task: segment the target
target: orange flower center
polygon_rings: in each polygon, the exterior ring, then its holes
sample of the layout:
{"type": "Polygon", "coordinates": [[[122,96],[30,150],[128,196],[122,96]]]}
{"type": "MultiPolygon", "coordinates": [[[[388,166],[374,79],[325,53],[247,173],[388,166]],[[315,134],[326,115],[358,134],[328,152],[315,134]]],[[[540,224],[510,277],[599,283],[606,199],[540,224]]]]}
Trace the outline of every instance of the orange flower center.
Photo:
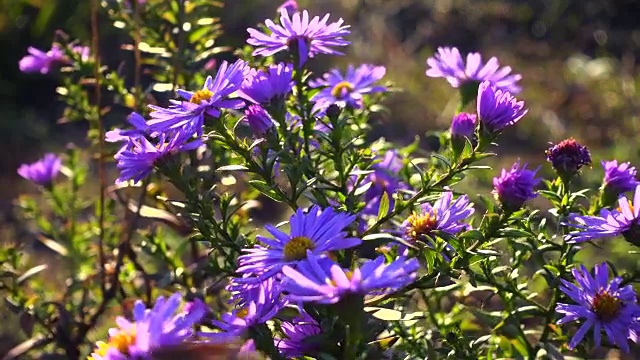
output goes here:
{"type": "Polygon", "coordinates": [[[437,228],[438,223],[437,220],[437,212],[434,208],[434,210],[420,214],[415,212],[407,218],[408,225],[405,232],[407,236],[413,239],[418,240],[421,235],[426,235],[437,228]]]}
{"type": "Polygon", "coordinates": [[[213,94],[210,90],[206,89],[202,89],[195,92],[192,96],[190,100],[190,102],[195,104],[199,104],[203,101],[210,100],[213,95],[213,94]]]}
{"type": "Polygon", "coordinates": [[[617,298],[608,293],[605,289],[597,294],[594,298],[592,302],[592,308],[599,318],[603,320],[609,320],[615,317],[615,316],[619,311],[622,306],[621,301],[617,298]]]}
{"type": "MultiPolygon", "coordinates": [[[[634,211],[633,202],[630,200],[628,200],[629,207],[631,212],[633,213],[634,211]]],[[[617,208],[618,212],[622,212],[622,208],[620,207],[617,208]]]]}
{"type": "Polygon", "coordinates": [[[243,319],[248,315],[248,309],[249,308],[246,307],[242,308],[235,313],[236,317],[243,319]]]}
{"type": "Polygon", "coordinates": [[[354,85],[347,81],[343,81],[335,85],[331,91],[331,95],[336,98],[341,98],[352,92],[354,89],[354,85]]]}
{"type": "MultiPolygon", "coordinates": [[[[136,341],[136,331],[134,326],[130,330],[122,330],[110,337],[108,343],[102,342],[97,342],[97,347],[92,355],[96,355],[100,357],[104,357],[111,348],[117,349],[121,354],[125,355],[129,355],[129,349],[136,341]]],[[[88,356],[88,360],[92,360],[96,359],[92,356],[88,356]]]]}

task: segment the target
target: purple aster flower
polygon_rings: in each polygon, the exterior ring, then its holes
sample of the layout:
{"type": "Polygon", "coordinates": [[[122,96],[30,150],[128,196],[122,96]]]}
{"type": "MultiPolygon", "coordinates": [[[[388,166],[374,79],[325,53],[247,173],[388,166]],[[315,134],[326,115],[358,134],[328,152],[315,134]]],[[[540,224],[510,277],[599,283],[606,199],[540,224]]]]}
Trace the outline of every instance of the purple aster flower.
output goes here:
{"type": "Polygon", "coordinates": [[[222,63],[215,77],[208,76],[202,89],[194,92],[178,89],[177,93],[187,101],[171,100],[171,105],[167,108],[152,105],[148,106],[153,110],[150,114],[151,118],[147,123],[151,131],[164,132],[181,129],[185,134],[202,136],[205,114],[217,118],[220,114],[220,109],[226,108],[233,109],[238,109],[244,106],[244,102],[240,99],[229,98],[230,95],[239,89],[249,69],[244,61],[239,60],[230,65],[226,61],[222,63]]]}
{"type": "Polygon", "coordinates": [[[288,298],[293,301],[314,302],[326,304],[333,304],[338,302],[347,295],[379,295],[393,292],[409,284],[415,279],[416,273],[420,265],[416,259],[407,259],[403,257],[398,258],[389,264],[385,264],[385,256],[380,256],[374,260],[368,261],[352,271],[344,269],[328,258],[309,254],[306,261],[300,262],[296,268],[286,266],[281,270],[286,277],[283,281],[283,290],[288,293],[288,298]]]}
{"type": "Polygon", "coordinates": [[[579,144],[575,139],[570,138],[560,142],[556,145],[553,145],[545,151],[547,159],[552,165],[556,172],[563,177],[570,177],[575,175],[585,165],[591,165],[591,158],[590,153],[586,146],[579,144]]]}
{"type": "Polygon", "coordinates": [[[187,313],[179,312],[181,301],[181,295],[177,293],[165,300],[162,296],[158,298],[152,309],[146,309],[142,301],[137,301],[134,306],[132,323],[123,317],[116,318],[117,328],[109,329],[109,340],[105,342],[97,342],[97,347],[88,359],[92,360],[116,360],[131,359],[152,360],[151,352],[155,349],[166,346],[177,345],[190,338],[193,334],[193,327],[204,315],[203,309],[187,313]]]}
{"type": "Polygon", "coordinates": [[[17,171],[20,176],[37,184],[43,186],[49,186],[57,175],[61,167],[61,159],[56,155],[52,153],[48,153],[41,159],[31,164],[24,164],[19,167],[17,171]]]}
{"type": "Polygon", "coordinates": [[[477,122],[477,117],[475,114],[471,114],[463,112],[454,116],[452,120],[450,131],[452,136],[457,137],[465,137],[472,138],[474,134],[477,122]]]}
{"type": "Polygon", "coordinates": [[[603,183],[603,189],[617,195],[635,189],[640,183],[637,179],[637,170],[628,162],[618,164],[617,160],[610,161],[602,161],[601,163],[605,172],[603,183]]]}
{"type": "Polygon", "coordinates": [[[134,128],[129,130],[124,130],[117,128],[113,130],[106,132],[105,137],[105,141],[110,142],[117,142],[128,141],[132,138],[143,137],[148,134],[149,128],[143,116],[133,111],[129,116],[127,120],[134,128]]]}
{"type": "Polygon", "coordinates": [[[297,12],[299,7],[296,0],[287,0],[278,8],[278,12],[286,11],[289,15],[290,16],[297,12]]]}
{"type": "Polygon", "coordinates": [[[259,236],[256,238],[266,246],[258,245],[250,249],[244,249],[244,254],[238,258],[239,265],[238,272],[257,275],[252,281],[261,280],[278,274],[284,265],[294,266],[307,257],[308,251],[312,254],[319,255],[329,251],[351,248],[360,244],[362,240],[348,236],[344,229],[353,223],[356,217],[345,213],[340,213],[329,207],[323,210],[319,206],[313,205],[306,214],[300,208],[290,217],[290,234],[285,233],[271,225],[266,225],[266,229],[274,238],[259,236]]]}
{"type": "Polygon", "coordinates": [[[499,200],[505,210],[510,211],[514,211],[522,207],[524,202],[537,196],[534,188],[542,179],[536,178],[536,174],[539,169],[533,170],[528,170],[526,163],[521,169],[519,161],[512,165],[510,170],[503,169],[500,176],[493,179],[494,188],[493,192],[497,200],[499,200]]]}
{"type": "Polygon", "coordinates": [[[635,317],[640,310],[636,300],[636,294],[631,285],[620,287],[623,278],[616,277],[609,282],[609,270],[606,262],[595,266],[594,277],[583,265],[578,269],[573,269],[572,273],[578,286],[561,278],[562,284],[560,288],[575,304],[558,303],[555,311],[566,316],[559,320],[557,324],[566,324],[580,319],[582,324],[569,343],[569,348],[574,349],[582,341],[589,329],[593,328],[594,342],[598,348],[601,344],[602,330],[606,333],[610,343],[617,345],[626,352],[630,351],[627,339],[636,336],[635,331],[632,326],[635,317]]]}
{"type": "Polygon", "coordinates": [[[293,84],[292,81],[293,65],[286,63],[272,65],[266,70],[259,70],[251,69],[249,73],[245,79],[239,92],[239,96],[251,102],[265,106],[275,102],[283,101],[287,95],[291,92],[293,84]]]}
{"type": "Polygon", "coordinates": [[[374,172],[367,175],[362,184],[372,183],[363,195],[363,200],[366,204],[361,213],[363,215],[377,215],[379,210],[381,199],[386,192],[389,202],[389,208],[387,213],[393,210],[395,203],[393,195],[399,190],[408,188],[408,186],[400,180],[399,173],[403,165],[400,157],[396,150],[387,150],[381,161],[373,164],[371,168],[374,172]]]}
{"type": "Polygon", "coordinates": [[[195,149],[202,145],[202,141],[198,139],[188,142],[184,135],[180,133],[175,133],[170,137],[165,134],[159,136],[155,145],[146,138],[141,136],[131,137],[127,144],[114,156],[117,162],[117,167],[120,171],[120,176],[115,183],[121,183],[130,180],[137,182],[148,176],[151,172],[159,160],[168,155],[195,149]]]}
{"type": "Polygon", "coordinates": [[[274,128],[275,122],[269,114],[259,105],[249,105],[245,111],[245,115],[244,120],[249,126],[252,132],[255,137],[260,138],[264,137],[270,130],[274,128]]]}
{"type": "Polygon", "coordinates": [[[311,100],[315,102],[313,112],[323,110],[334,104],[341,107],[348,107],[358,109],[363,108],[363,95],[373,93],[386,91],[385,86],[374,86],[374,83],[378,81],[385,75],[386,71],[385,66],[377,66],[365,64],[355,68],[350,64],[344,77],[338,70],[334,69],[327,73],[322,78],[310,83],[311,88],[324,87],[320,92],[313,96],[311,100]]]}
{"type": "Polygon", "coordinates": [[[47,53],[33,47],[29,47],[27,51],[29,55],[24,56],[19,62],[19,67],[22,72],[27,73],[37,73],[46,74],[55,66],[59,64],[68,62],[63,49],[57,44],[53,44],[51,48],[47,53]]]}
{"type": "Polygon", "coordinates": [[[330,47],[345,46],[350,43],[342,38],[349,34],[348,25],[343,25],[343,19],[333,23],[327,24],[330,14],[326,15],[321,19],[317,16],[310,20],[308,12],[296,13],[290,16],[286,9],[281,9],[280,14],[280,26],[268,19],[264,23],[271,32],[270,36],[254,28],[247,28],[250,36],[246,43],[257,47],[253,55],[269,56],[284,50],[288,50],[292,53],[297,53],[301,67],[308,59],[320,54],[343,55],[330,47]]]}
{"type": "Polygon", "coordinates": [[[258,286],[243,294],[245,298],[240,308],[234,310],[228,313],[222,315],[220,320],[215,320],[211,323],[222,331],[222,333],[201,333],[202,336],[208,337],[214,339],[220,336],[236,335],[237,336],[241,335],[244,331],[253,326],[263,324],[274,317],[287,303],[281,299],[280,285],[273,279],[268,279],[262,282],[258,286]]]}
{"type": "Polygon", "coordinates": [[[565,236],[565,241],[569,243],[583,242],[605,237],[611,237],[619,235],[623,235],[628,241],[640,247],[640,242],[638,239],[640,235],[640,229],[638,223],[640,208],[640,185],[635,190],[635,196],[632,204],[625,196],[621,196],[618,200],[618,208],[613,210],[605,209],[601,210],[599,216],[583,216],[575,214],[570,216],[571,222],[562,224],[580,229],[565,236]]]}
{"type": "Polygon", "coordinates": [[[462,221],[472,215],[475,211],[467,196],[463,195],[459,197],[453,202],[453,192],[445,192],[434,204],[433,206],[428,203],[423,204],[420,213],[413,212],[402,225],[404,235],[408,240],[417,241],[423,240],[427,236],[431,236],[435,230],[454,235],[470,226],[462,221]]]}
{"type": "Polygon", "coordinates": [[[288,358],[297,358],[309,354],[318,349],[316,344],[310,341],[310,338],[321,333],[321,327],[315,319],[305,312],[301,310],[300,314],[289,322],[282,322],[281,329],[284,337],[280,339],[274,339],[274,342],[279,351],[288,358]]]}
{"type": "Polygon", "coordinates": [[[499,132],[516,123],[527,114],[528,110],[524,108],[524,101],[519,101],[508,92],[500,89],[493,85],[488,81],[483,81],[478,88],[477,103],[477,112],[483,129],[491,133],[499,132]]]}
{"type": "Polygon", "coordinates": [[[435,56],[427,59],[428,68],[425,74],[430,77],[444,77],[455,89],[467,83],[489,81],[496,87],[503,91],[515,94],[519,93],[521,89],[516,83],[521,79],[521,74],[510,74],[512,69],[508,66],[501,68],[496,57],[492,57],[485,65],[482,61],[482,56],[478,53],[469,53],[465,64],[461,55],[457,48],[439,47],[435,56]]]}

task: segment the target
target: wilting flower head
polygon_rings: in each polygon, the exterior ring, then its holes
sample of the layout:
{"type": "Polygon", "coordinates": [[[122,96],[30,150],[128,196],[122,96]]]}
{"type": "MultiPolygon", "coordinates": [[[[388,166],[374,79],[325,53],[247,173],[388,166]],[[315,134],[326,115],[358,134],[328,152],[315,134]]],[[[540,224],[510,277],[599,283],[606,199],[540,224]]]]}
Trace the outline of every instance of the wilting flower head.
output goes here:
{"type": "Polygon", "coordinates": [[[607,335],[610,343],[615,344],[625,351],[629,352],[628,338],[636,335],[632,325],[640,309],[636,301],[636,294],[631,285],[620,287],[623,278],[617,277],[610,281],[607,263],[603,263],[595,266],[595,277],[583,266],[578,269],[573,269],[572,273],[578,285],[561,279],[562,283],[560,289],[576,304],[557,303],[556,312],[566,315],[557,324],[565,324],[580,319],[582,324],[569,343],[569,348],[574,349],[583,339],[589,329],[593,328],[595,343],[599,348],[603,329],[607,335]]]}
{"type": "Polygon", "coordinates": [[[288,298],[293,301],[314,302],[326,304],[336,303],[348,295],[379,295],[393,292],[411,283],[415,278],[420,263],[415,259],[407,259],[401,256],[389,264],[385,264],[385,257],[381,256],[373,260],[368,261],[359,268],[352,270],[344,269],[328,258],[323,256],[315,256],[310,254],[306,261],[301,262],[296,268],[286,266],[281,270],[285,276],[283,280],[283,290],[289,294],[288,298]]]}
{"type": "Polygon", "coordinates": [[[211,323],[216,327],[223,331],[223,333],[201,333],[201,335],[208,337],[215,338],[219,336],[240,335],[250,327],[264,323],[274,317],[287,303],[280,298],[281,291],[279,284],[272,278],[260,283],[250,291],[243,294],[244,298],[241,307],[222,315],[220,320],[215,320],[211,323]]]}
{"type": "Polygon", "coordinates": [[[570,138],[550,147],[551,148],[545,151],[548,160],[559,175],[565,177],[569,177],[574,175],[585,165],[591,165],[591,158],[590,153],[586,146],[581,145],[574,138],[570,138]]]}
{"type": "Polygon", "coordinates": [[[187,101],[171,100],[171,105],[167,108],[152,105],[148,106],[153,110],[150,114],[151,118],[147,123],[151,131],[164,132],[179,129],[188,136],[196,134],[202,137],[205,114],[215,117],[220,115],[221,108],[237,109],[243,107],[244,103],[241,99],[229,98],[231,94],[240,88],[249,70],[244,61],[239,60],[230,65],[226,61],[222,63],[215,77],[208,76],[202,89],[194,92],[178,89],[177,93],[187,101]]]}
{"type": "Polygon", "coordinates": [[[249,105],[245,111],[245,115],[244,119],[248,124],[254,136],[258,137],[262,137],[270,130],[274,127],[275,123],[269,114],[259,105],[249,105]]]}
{"type": "Polygon", "coordinates": [[[463,221],[474,213],[474,208],[465,194],[453,201],[453,194],[450,192],[445,192],[432,206],[428,203],[423,204],[420,212],[415,212],[404,221],[403,228],[405,238],[415,241],[421,240],[426,236],[430,236],[434,230],[454,235],[470,226],[463,221]]]}
{"type": "Polygon", "coordinates": [[[197,148],[202,145],[202,141],[198,139],[190,142],[183,134],[178,132],[170,136],[163,134],[156,139],[156,144],[151,143],[147,138],[139,136],[131,137],[125,146],[117,152],[114,157],[117,162],[117,167],[120,171],[120,177],[116,180],[116,184],[130,180],[137,182],[143,179],[149,175],[157,161],[165,156],[179,152],[192,150],[197,148]]]}
{"type": "Polygon", "coordinates": [[[355,216],[337,212],[330,207],[323,210],[315,204],[306,213],[299,209],[290,217],[290,235],[268,224],[266,229],[274,238],[259,236],[256,238],[266,246],[258,245],[250,249],[244,249],[244,254],[238,258],[239,267],[237,271],[241,273],[249,273],[257,276],[253,281],[261,280],[270,277],[279,273],[283,266],[288,265],[294,266],[307,257],[308,252],[315,255],[319,255],[329,251],[344,249],[359,245],[362,240],[348,236],[344,229],[353,223],[355,216]]]}
{"type": "Polygon", "coordinates": [[[385,67],[365,64],[355,68],[350,64],[344,77],[338,70],[334,69],[327,73],[322,78],[310,83],[311,87],[325,87],[311,99],[315,102],[314,111],[323,110],[334,104],[343,107],[349,107],[359,109],[363,107],[363,95],[379,92],[383,92],[387,89],[383,86],[374,86],[373,84],[384,76],[386,72],[385,67]]]}
{"type": "Polygon", "coordinates": [[[463,112],[454,116],[452,120],[451,127],[450,131],[452,136],[466,137],[471,138],[474,134],[477,122],[477,115],[463,112]]]}
{"type": "Polygon", "coordinates": [[[464,83],[489,81],[500,90],[515,94],[519,93],[521,89],[516,83],[521,79],[521,74],[510,74],[512,69],[508,66],[500,68],[497,58],[493,57],[484,65],[482,61],[482,56],[478,53],[469,53],[465,64],[461,55],[457,48],[439,47],[435,56],[428,59],[426,64],[430,67],[426,70],[426,75],[430,77],[444,77],[455,88],[461,87],[464,83]]]}
{"type": "Polygon", "coordinates": [[[39,185],[46,186],[52,183],[53,180],[58,173],[61,167],[61,160],[56,154],[48,153],[41,159],[31,164],[24,164],[19,167],[17,171],[20,176],[39,185]]]}
{"type": "Polygon", "coordinates": [[[493,179],[494,188],[493,192],[495,196],[500,202],[506,210],[514,211],[522,207],[524,202],[537,196],[533,188],[542,180],[535,177],[538,170],[528,170],[526,163],[521,169],[519,160],[509,170],[503,169],[500,176],[493,179]]]}
{"type": "Polygon", "coordinates": [[[320,326],[316,320],[304,311],[301,311],[300,314],[289,322],[282,322],[281,327],[284,337],[280,339],[274,339],[274,342],[279,351],[288,358],[295,358],[304,356],[318,350],[318,346],[310,342],[309,338],[319,334],[321,330],[320,326]]]}
{"type": "Polygon", "coordinates": [[[618,200],[618,209],[610,210],[605,208],[601,210],[599,216],[583,216],[574,214],[569,217],[571,221],[563,224],[580,229],[565,236],[565,241],[569,243],[582,242],[588,241],[599,238],[616,236],[621,234],[630,242],[640,247],[640,229],[638,222],[640,215],[640,185],[635,190],[635,194],[633,203],[625,196],[621,196],[618,200]]]}
{"type": "Polygon", "coordinates": [[[124,130],[117,128],[113,130],[106,132],[105,137],[105,141],[110,142],[115,142],[128,141],[132,138],[136,138],[141,136],[145,136],[149,132],[149,128],[143,116],[133,111],[128,118],[128,122],[135,128],[127,130],[124,130]]]}
{"type": "Polygon", "coordinates": [[[298,5],[296,0],[287,0],[278,8],[278,12],[285,11],[291,16],[292,15],[296,12],[298,11],[298,5]]]}
{"type": "Polygon", "coordinates": [[[493,85],[488,81],[483,81],[478,88],[477,105],[477,112],[484,129],[491,133],[500,132],[508,126],[514,125],[516,123],[527,114],[528,110],[524,108],[524,101],[519,101],[508,92],[500,89],[493,85]]]}
{"type": "Polygon", "coordinates": [[[387,150],[380,161],[372,165],[373,173],[367,175],[362,184],[372,183],[371,185],[363,195],[363,200],[366,205],[360,214],[367,215],[377,215],[379,210],[381,199],[386,192],[389,202],[389,208],[388,212],[393,210],[395,203],[393,195],[400,189],[406,189],[407,185],[402,182],[399,177],[399,172],[402,167],[402,161],[396,150],[387,150]]]}
{"type": "Polygon", "coordinates": [[[301,13],[298,12],[290,16],[286,9],[281,9],[280,14],[280,26],[268,19],[264,23],[271,32],[270,36],[254,28],[247,28],[250,36],[246,43],[257,47],[253,55],[269,56],[281,51],[286,50],[292,53],[298,53],[300,67],[309,59],[319,54],[343,55],[330,47],[345,46],[350,43],[342,38],[349,34],[348,26],[343,24],[343,19],[333,23],[327,24],[330,14],[326,15],[321,19],[317,16],[310,20],[306,10],[301,13]]]}
{"type": "Polygon", "coordinates": [[[605,171],[605,174],[603,182],[603,187],[605,191],[609,191],[617,195],[635,189],[640,183],[637,179],[637,170],[628,162],[618,164],[617,160],[607,161],[603,160],[601,163],[605,171]]]}
{"type": "Polygon", "coordinates": [[[249,73],[245,79],[239,92],[239,96],[254,103],[260,104],[264,106],[268,105],[275,101],[282,101],[291,91],[293,83],[292,84],[293,65],[286,63],[278,63],[280,64],[270,65],[268,69],[264,70],[259,70],[251,69],[249,73]]]}
{"type": "Polygon", "coordinates": [[[146,309],[142,301],[137,301],[134,306],[133,313],[133,323],[122,317],[115,318],[118,328],[109,329],[109,338],[107,342],[97,342],[97,347],[91,355],[88,360],[110,360],[137,359],[152,360],[151,352],[159,347],[176,345],[181,343],[193,335],[193,325],[199,321],[204,315],[204,309],[195,310],[188,313],[178,311],[181,303],[181,295],[177,293],[165,300],[162,296],[158,298],[152,309],[146,309]]]}
{"type": "Polygon", "coordinates": [[[34,73],[38,72],[46,75],[51,69],[53,67],[57,65],[68,61],[65,56],[64,49],[57,44],[54,43],[47,53],[33,47],[29,47],[28,50],[29,55],[24,56],[19,63],[19,67],[22,72],[29,73],[34,73]]]}

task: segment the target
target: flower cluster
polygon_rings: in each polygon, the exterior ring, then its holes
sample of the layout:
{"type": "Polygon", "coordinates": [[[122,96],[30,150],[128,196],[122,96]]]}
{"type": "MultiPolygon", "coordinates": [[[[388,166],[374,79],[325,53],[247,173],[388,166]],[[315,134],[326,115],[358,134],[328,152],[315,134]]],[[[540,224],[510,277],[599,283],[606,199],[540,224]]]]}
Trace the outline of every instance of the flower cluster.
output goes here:
{"type": "MultiPolygon", "coordinates": [[[[433,354],[463,358],[535,358],[544,350],[563,352],[604,344],[631,352],[630,342],[640,342],[640,305],[632,283],[637,282],[637,272],[611,277],[608,263],[596,264],[592,275],[575,255],[592,240],[619,236],[640,247],[640,181],[631,162],[602,161],[604,172],[599,193],[574,191],[576,175],[593,160],[588,149],[571,138],[550,147],[545,153],[558,178],[543,182],[543,169],[518,161],[496,173],[484,173],[493,180],[493,197],[468,191],[484,190],[468,180],[469,171],[490,168],[477,163],[496,154],[491,152],[505,130],[523,120],[529,111],[518,95],[521,77],[494,57],[485,62],[478,52],[463,57],[457,48],[441,47],[427,61],[426,77],[443,78],[460,93],[460,103],[447,131],[434,131],[437,145],[427,152],[418,141],[400,148],[383,139],[372,139],[370,116],[380,107],[376,102],[392,91],[382,80],[388,72],[384,66],[362,64],[315,74],[310,63],[317,55],[342,55],[338,50],[348,45],[349,26],[329,15],[312,16],[291,0],[278,7],[279,20],[266,20],[261,28],[248,28],[247,50],[233,53],[241,58],[230,62],[198,57],[187,62],[217,72],[210,76],[185,76],[176,68],[175,99],[157,99],[152,92],[120,90],[123,99],[135,99],[126,129],[113,128],[100,139],[113,145],[117,185],[101,194],[97,215],[86,211],[79,187],[85,177],[79,156],[47,154],[39,161],[19,167],[18,175],[44,188],[55,218],[49,222],[35,209],[35,202],[20,201],[39,227],[37,238],[73,263],[67,301],[81,300],[78,316],[67,316],[73,306],[49,301],[35,311],[33,292],[11,290],[8,303],[25,303],[22,314],[45,314],[60,304],[58,318],[47,318],[41,325],[54,324],[46,338],[68,340],[70,334],[90,332],[112,300],[144,293],[146,304],[136,300],[130,315],[118,316],[105,341],[97,342],[89,360],[227,357],[258,352],[271,358],[377,358],[382,348],[390,358],[431,358],[433,354]],[[478,290],[490,290],[497,311],[471,310],[478,290]],[[118,193],[130,182],[141,182],[138,204],[118,193]],[[105,212],[116,206],[104,194],[111,194],[128,208],[123,218],[105,212]],[[164,222],[189,239],[168,239],[155,220],[164,222]],[[530,275],[547,283],[548,291],[538,294],[529,289],[530,275]],[[188,303],[180,293],[153,299],[163,289],[189,289],[188,303]],[[548,212],[530,208],[546,200],[552,205],[548,212]],[[67,188],[55,177],[61,171],[71,179],[67,188]],[[138,99],[153,99],[142,107],[138,99]],[[474,324],[473,333],[462,323],[474,324]],[[97,286],[86,279],[101,279],[97,286]]],[[[55,44],[46,52],[31,48],[19,64],[21,71],[47,73],[63,64],[70,71],[87,70],[88,48],[55,44]]],[[[0,252],[10,284],[21,284],[41,271],[36,266],[18,276],[16,253],[0,252]]],[[[92,81],[109,81],[106,92],[119,83],[116,72],[107,74],[96,60],[92,81]]],[[[122,1],[110,10],[142,12],[152,7],[122,1]]],[[[165,7],[161,19],[171,22],[173,6],[165,7]]],[[[192,19],[182,28],[181,37],[200,21],[192,19]]],[[[198,12],[191,8],[178,7],[180,17],[198,12]]],[[[86,114],[104,110],[91,104],[86,114]]],[[[171,41],[173,29],[159,38],[171,41]]],[[[191,51],[171,59],[179,63],[191,51]]],[[[73,339],[78,347],[88,339],[73,339]]],[[[101,177],[108,172],[101,162],[101,177]]]]}

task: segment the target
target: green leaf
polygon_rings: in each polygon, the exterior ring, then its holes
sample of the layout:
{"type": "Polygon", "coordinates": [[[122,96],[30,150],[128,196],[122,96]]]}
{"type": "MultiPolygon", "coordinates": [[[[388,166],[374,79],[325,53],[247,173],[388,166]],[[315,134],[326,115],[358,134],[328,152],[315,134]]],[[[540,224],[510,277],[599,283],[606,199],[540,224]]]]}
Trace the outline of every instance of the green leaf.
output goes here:
{"type": "Polygon", "coordinates": [[[225,166],[220,167],[215,171],[245,171],[249,170],[248,168],[242,165],[227,165],[225,166]]]}
{"type": "Polygon", "coordinates": [[[17,280],[17,284],[19,285],[31,277],[44,270],[48,267],[46,264],[42,264],[34,267],[28,270],[20,276],[17,280]]]}
{"type": "Polygon", "coordinates": [[[364,311],[372,313],[371,315],[376,318],[381,320],[388,321],[398,321],[402,319],[402,313],[399,311],[391,309],[375,307],[364,307],[364,311]]]}
{"type": "Polygon", "coordinates": [[[261,180],[250,180],[248,183],[263,194],[264,195],[270,198],[275,201],[279,202],[282,201],[282,200],[278,193],[271,187],[265,182],[261,180]]]}
{"type": "Polygon", "coordinates": [[[432,154],[432,156],[441,161],[447,168],[451,168],[451,162],[447,158],[440,154],[439,154],[435,153],[437,154],[432,154]]]}
{"type": "Polygon", "coordinates": [[[380,201],[380,204],[377,217],[378,221],[379,221],[386,216],[389,212],[389,202],[388,193],[384,191],[380,201]]]}

